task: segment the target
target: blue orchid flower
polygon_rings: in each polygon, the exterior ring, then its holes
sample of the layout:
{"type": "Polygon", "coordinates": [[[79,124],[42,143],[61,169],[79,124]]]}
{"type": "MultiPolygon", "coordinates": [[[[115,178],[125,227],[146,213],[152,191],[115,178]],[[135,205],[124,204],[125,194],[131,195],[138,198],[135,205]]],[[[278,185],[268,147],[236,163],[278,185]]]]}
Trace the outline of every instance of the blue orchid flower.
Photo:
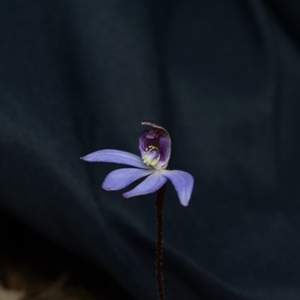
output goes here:
{"type": "Polygon", "coordinates": [[[148,125],[154,128],[151,130],[146,130],[139,136],[139,144],[140,156],[124,151],[112,149],[105,149],[94,152],[82,157],[83,161],[94,162],[102,162],[122,164],[131,166],[135,168],[122,168],[113,171],[106,176],[102,185],[103,190],[114,191],[125,188],[133,182],[141,178],[146,177],[143,181],[130,191],[124,193],[123,197],[128,198],[155,192],[163,186],[169,178],[172,183],[177,193],[181,204],[186,207],[190,200],[193,188],[194,182],[193,176],[185,171],[177,170],[167,170],[171,152],[171,140],[168,132],[162,127],[152,122],[144,121],[141,125],[148,125]]]}

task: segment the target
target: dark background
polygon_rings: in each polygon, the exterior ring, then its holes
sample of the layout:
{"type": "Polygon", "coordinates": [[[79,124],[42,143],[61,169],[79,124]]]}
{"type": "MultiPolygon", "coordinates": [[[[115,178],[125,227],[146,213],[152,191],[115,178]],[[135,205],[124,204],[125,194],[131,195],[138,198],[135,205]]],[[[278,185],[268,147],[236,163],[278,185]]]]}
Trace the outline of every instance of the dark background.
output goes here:
{"type": "Polygon", "coordinates": [[[116,166],[105,164],[91,164],[81,161],[78,157],[99,149],[110,148],[120,149],[138,154],[137,137],[143,129],[140,125],[141,120],[151,120],[164,126],[171,134],[173,146],[170,168],[186,170],[195,176],[195,185],[191,201],[187,209],[181,206],[172,185],[168,185],[164,215],[164,272],[167,299],[300,299],[300,158],[300,101],[300,1],[212,0],[202,1],[0,1],[0,204],[1,210],[69,251],[86,259],[106,272],[131,295],[138,299],[156,299],[154,262],[155,226],[154,195],[123,200],[120,192],[106,193],[100,188],[103,177],[116,166]]]}

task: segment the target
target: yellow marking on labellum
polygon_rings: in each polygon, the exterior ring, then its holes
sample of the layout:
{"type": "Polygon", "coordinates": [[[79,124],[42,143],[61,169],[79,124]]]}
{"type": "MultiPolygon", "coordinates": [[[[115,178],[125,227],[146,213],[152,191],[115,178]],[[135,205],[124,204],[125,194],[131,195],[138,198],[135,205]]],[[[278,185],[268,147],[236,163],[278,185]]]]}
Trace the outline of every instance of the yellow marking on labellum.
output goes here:
{"type": "Polygon", "coordinates": [[[144,150],[149,151],[158,150],[158,147],[151,145],[150,145],[144,150]]]}
{"type": "Polygon", "coordinates": [[[154,146],[148,146],[146,150],[148,152],[145,152],[142,156],[143,163],[144,163],[149,166],[153,166],[153,167],[159,162],[160,156],[158,153],[157,157],[153,157],[153,154],[151,152],[154,150],[158,150],[158,148],[154,146]]]}

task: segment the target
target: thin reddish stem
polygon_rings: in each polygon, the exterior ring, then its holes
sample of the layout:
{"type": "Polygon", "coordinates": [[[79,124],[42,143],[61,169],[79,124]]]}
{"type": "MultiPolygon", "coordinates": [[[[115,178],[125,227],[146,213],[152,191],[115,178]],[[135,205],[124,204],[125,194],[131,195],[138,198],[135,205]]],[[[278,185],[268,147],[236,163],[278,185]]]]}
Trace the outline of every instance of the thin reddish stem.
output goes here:
{"type": "Polygon", "coordinates": [[[156,205],[157,227],[156,253],[156,277],[157,281],[158,297],[159,300],[164,300],[163,278],[162,262],[163,260],[163,205],[166,189],[166,184],[164,184],[157,192],[156,205]]]}

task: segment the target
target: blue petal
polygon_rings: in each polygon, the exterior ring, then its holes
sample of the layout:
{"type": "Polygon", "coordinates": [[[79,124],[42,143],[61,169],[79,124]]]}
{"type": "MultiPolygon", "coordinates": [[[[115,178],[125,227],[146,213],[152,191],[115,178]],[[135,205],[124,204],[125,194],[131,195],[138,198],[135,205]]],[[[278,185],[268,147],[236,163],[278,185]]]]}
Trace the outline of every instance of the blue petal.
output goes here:
{"type": "Polygon", "coordinates": [[[146,176],[152,173],[154,171],[152,170],[139,169],[131,168],[121,168],[123,169],[118,169],[113,171],[106,176],[102,185],[102,188],[108,191],[117,190],[119,190],[126,187],[133,182],[138,179],[146,176]]]}
{"type": "Polygon", "coordinates": [[[168,170],[164,170],[163,169],[162,174],[171,181],[178,195],[180,202],[183,206],[187,206],[190,200],[192,191],[193,190],[194,180],[192,175],[186,172],[178,170],[171,170],[173,171],[168,170]]]}
{"type": "Polygon", "coordinates": [[[167,180],[161,173],[160,171],[155,171],[153,174],[148,177],[133,189],[130,191],[123,194],[123,197],[128,198],[141,195],[152,193],[158,190],[167,180]]]}
{"type": "Polygon", "coordinates": [[[81,158],[82,159],[86,161],[93,162],[104,162],[121,164],[128,165],[144,169],[150,169],[150,167],[149,167],[143,163],[141,157],[131,153],[124,151],[112,149],[103,149],[105,150],[100,150],[89,154],[81,158]]]}

